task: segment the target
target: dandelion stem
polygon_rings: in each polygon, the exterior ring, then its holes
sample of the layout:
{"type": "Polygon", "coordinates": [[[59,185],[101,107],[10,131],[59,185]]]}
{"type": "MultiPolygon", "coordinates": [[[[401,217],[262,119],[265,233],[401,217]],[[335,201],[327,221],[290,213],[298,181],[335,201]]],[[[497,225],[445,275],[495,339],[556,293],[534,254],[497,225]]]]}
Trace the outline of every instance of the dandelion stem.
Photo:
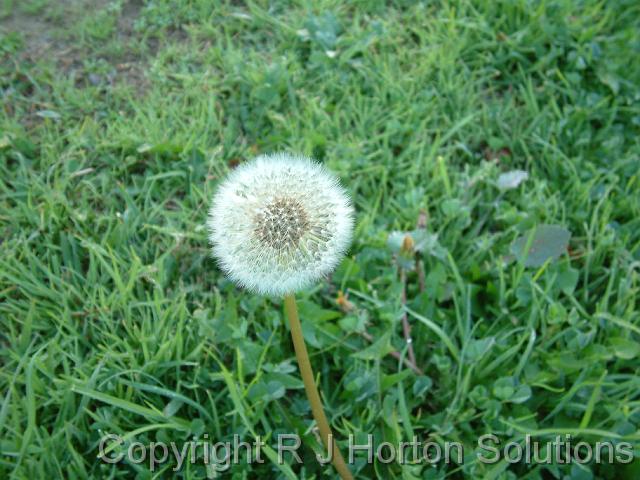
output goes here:
{"type": "Polygon", "coordinates": [[[411,364],[416,365],[416,361],[411,334],[411,328],[406,311],[403,307],[406,307],[407,294],[406,296],[407,284],[406,273],[404,268],[400,267],[400,274],[402,287],[401,294],[401,304],[403,308],[402,314],[401,320],[403,329],[403,334],[408,347],[408,354],[409,360],[411,364]]]}
{"type": "Polygon", "coordinates": [[[293,295],[287,295],[284,297],[285,307],[285,311],[289,320],[294,347],[306,393],[311,407],[312,413],[318,427],[322,441],[325,447],[333,456],[332,460],[333,464],[340,476],[344,480],[353,480],[353,477],[346,464],[338,448],[325,414],[315,381],[304,339],[298,313],[295,299],[293,295]]]}
{"type": "MultiPolygon", "coordinates": [[[[422,253],[419,251],[415,251],[415,265],[418,277],[419,291],[421,293],[425,292],[426,288],[426,284],[425,273],[424,265],[422,261],[422,253]]],[[[416,228],[419,230],[426,230],[427,222],[427,212],[421,209],[418,219],[416,228]]]]}

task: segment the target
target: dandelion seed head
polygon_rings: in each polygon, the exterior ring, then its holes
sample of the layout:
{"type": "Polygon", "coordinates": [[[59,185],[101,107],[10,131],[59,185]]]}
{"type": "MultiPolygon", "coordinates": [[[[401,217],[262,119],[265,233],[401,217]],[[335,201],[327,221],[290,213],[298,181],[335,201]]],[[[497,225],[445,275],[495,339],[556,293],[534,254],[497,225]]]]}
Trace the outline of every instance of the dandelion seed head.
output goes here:
{"type": "Polygon", "coordinates": [[[221,184],[213,198],[208,220],[209,237],[214,254],[220,266],[231,279],[246,288],[267,295],[284,295],[306,288],[331,272],[342,258],[351,241],[353,226],[353,209],[348,196],[335,177],[321,165],[305,157],[281,153],[261,156],[236,168],[221,184]]]}

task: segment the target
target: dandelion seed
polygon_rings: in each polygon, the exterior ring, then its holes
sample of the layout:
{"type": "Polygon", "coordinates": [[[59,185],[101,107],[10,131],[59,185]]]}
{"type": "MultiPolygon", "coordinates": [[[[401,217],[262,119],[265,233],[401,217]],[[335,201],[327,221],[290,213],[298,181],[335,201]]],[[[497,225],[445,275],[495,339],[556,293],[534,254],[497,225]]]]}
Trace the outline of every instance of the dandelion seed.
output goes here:
{"type": "Polygon", "coordinates": [[[214,254],[225,273],[233,280],[248,289],[267,295],[286,295],[307,287],[332,271],[341,259],[350,243],[353,229],[353,209],[348,196],[335,177],[319,164],[305,157],[279,153],[259,156],[254,160],[240,166],[222,183],[214,196],[208,219],[209,235],[214,254]]]}

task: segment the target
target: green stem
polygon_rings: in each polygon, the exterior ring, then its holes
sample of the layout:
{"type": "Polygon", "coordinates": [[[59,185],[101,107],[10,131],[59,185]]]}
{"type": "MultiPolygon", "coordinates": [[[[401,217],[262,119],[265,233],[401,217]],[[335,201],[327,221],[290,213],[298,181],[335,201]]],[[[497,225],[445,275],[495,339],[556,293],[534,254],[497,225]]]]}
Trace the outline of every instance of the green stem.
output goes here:
{"type": "Polygon", "coordinates": [[[333,456],[332,460],[333,464],[340,476],[344,480],[353,480],[353,477],[346,464],[338,448],[325,415],[321,400],[316,386],[312,369],[303,336],[295,299],[293,295],[286,295],[284,299],[285,305],[285,311],[289,320],[292,338],[296,355],[305,389],[311,408],[313,416],[319,429],[321,438],[328,451],[333,451],[333,456]],[[333,447],[329,450],[330,443],[333,447]]]}

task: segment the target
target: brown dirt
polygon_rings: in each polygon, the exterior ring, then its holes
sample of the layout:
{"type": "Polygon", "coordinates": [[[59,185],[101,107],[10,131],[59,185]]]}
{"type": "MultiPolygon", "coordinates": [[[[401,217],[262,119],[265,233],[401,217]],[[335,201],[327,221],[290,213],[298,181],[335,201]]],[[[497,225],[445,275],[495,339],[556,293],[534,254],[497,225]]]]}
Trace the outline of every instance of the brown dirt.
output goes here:
{"type": "MultiPolygon", "coordinates": [[[[121,81],[133,84],[139,90],[143,90],[146,83],[144,72],[144,62],[134,55],[125,54],[124,58],[113,59],[103,58],[113,65],[113,72],[103,78],[93,74],[85,74],[82,61],[92,54],[74,41],[67,30],[73,28],[86,12],[95,12],[104,8],[109,4],[110,0],[54,0],[56,7],[46,6],[37,13],[28,13],[15,4],[10,15],[0,18],[0,35],[17,32],[25,44],[20,53],[20,60],[35,63],[41,61],[53,61],[59,70],[76,78],[76,84],[80,87],[87,84],[96,85],[121,81]]],[[[124,45],[127,41],[136,42],[134,24],[142,6],[141,0],[133,0],[124,3],[117,22],[117,35],[124,45]]]]}

